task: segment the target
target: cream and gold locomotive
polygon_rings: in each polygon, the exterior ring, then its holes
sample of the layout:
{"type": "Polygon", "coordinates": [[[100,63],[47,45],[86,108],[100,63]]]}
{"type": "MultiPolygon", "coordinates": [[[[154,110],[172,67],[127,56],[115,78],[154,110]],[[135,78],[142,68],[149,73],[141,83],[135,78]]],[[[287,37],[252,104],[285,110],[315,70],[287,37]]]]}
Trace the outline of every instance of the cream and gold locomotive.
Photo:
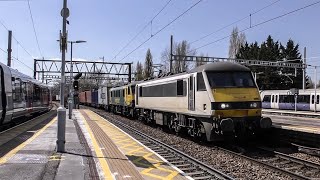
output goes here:
{"type": "Polygon", "coordinates": [[[178,133],[184,131],[196,138],[203,138],[209,141],[220,140],[224,135],[239,136],[247,134],[252,134],[271,127],[272,123],[270,118],[263,118],[261,114],[261,101],[259,91],[249,68],[235,63],[227,62],[217,62],[200,66],[188,72],[142,81],[110,89],[109,94],[109,103],[108,108],[113,112],[120,113],[124,115],[138,118],[143,121],[167,127],[171,130],[178,133]]]}

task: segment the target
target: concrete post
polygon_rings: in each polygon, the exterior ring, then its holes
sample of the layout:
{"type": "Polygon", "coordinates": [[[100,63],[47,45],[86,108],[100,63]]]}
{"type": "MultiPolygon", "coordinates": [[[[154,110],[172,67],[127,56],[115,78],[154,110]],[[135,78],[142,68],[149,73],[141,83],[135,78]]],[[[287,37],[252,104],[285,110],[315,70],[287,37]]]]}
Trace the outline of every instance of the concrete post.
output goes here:
{"type": "Polygon", "coordinates": [[[64,101],[65,81],[66,81],[65,74],[65,58],[67,42],[66,27],[67,22],[67,18],[69,15],[69,10],[67,7],[67,0],[64,0],[63,4],[63,8],[61,12],[61,14],[63,18],[63,26],[62,35],[60,40],[63,42],[61,42],[62,58],[61,73],[60,92],[60,106],[57,110],[58,122],[57,143],[57,152],[64,152],[65,150],[65,136],[66,116],[66,110],[64,107],[64,101]]]}
{"type": "Polygon", "coordinates": [[[8,50],[7,48],[8,55],[7,66],[11,67],[11,59],[12,47],[11,49],[12,41],[12,32],[10,29],[8,32],[8,50]]]}
{"type": "Polygon", "coordinates": [[[317,106],[317,66],[315,66],[315,70],[314,77],[315,78],[314,87],[315,94],[314,101],[314,112],[318,111],[316,110],[317,106]]]}
{"type": "Polygon", "coordinates": [[[57,151],[60,152],[65,152],[65,134],[66,118],[66,110],[65,108],[60,106],[57,110],[58,122],[58,129],[57,136],[58,134],[57,147],[57,151]]]}
{"type": "Polygon", "coordinates": [[[173,71],[172,67],[173,69],[173,61],[172,63],[173,59],[172,61],[173,51],[173,35],[171,35],[170,44],[170,70],[171,74],[173,71]]]}
{"type": "Polygon", "coordinates": [[[73,41],[70,42],[71,48],[70,55],[71,53],[70,62],[70,86],[69,90],[70,88],[68,103],[69,115],[69,119],[72,119],[72,115],[73,103],[73,64],[72,60],[73,56],[73,41]]]}
{"type": "Polygon", "coordinates": [[[305,78],[306,74],[306,65],[307,67],[306,62],[306,47],[304,47],[304,51],[303,66],[304,66],[302,70],[303,70],[303,75],[302,79],[303,77],[303,81],[302,84],[303,82],[302,89],[305,90],[306,86],[306,76],[305,78]]]}

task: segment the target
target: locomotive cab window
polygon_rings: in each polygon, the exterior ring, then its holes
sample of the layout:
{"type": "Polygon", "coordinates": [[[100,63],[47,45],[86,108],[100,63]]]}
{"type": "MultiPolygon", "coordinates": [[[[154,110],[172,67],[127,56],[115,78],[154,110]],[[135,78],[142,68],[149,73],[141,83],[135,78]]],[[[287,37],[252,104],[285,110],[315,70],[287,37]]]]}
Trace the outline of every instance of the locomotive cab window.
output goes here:
{"type": "Polygon", "coordinates": [[[255,85],[251,72],[207,72],[207,75],[209,83],[211,87],[211,88],[228,87],[255,87],[255,85]]]}

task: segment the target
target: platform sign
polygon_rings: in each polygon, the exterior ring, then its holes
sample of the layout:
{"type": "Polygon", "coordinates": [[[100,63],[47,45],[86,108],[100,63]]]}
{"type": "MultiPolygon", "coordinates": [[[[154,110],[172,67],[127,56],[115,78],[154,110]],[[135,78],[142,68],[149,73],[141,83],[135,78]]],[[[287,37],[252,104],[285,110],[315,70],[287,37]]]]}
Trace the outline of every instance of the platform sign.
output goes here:
{"type": "Polygon", "coordinates": [[[72,98],[69,97],[68,99],[68,103],[72,103],[72,98]]]}

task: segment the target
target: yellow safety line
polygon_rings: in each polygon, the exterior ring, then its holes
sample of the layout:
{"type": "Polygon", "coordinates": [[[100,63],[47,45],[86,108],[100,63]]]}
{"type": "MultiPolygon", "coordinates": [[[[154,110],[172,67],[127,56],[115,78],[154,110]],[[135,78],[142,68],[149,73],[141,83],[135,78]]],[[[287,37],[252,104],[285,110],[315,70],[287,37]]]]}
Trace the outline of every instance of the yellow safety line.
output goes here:
{"type": "MultiPolygon", "coordinates": [[[[145,146],[141,145],[129,135],[122,131],[116,126],[109,122],[104,118],[94,112],[90,110],[85,110],[87,114],[96,119],[97,120],[96,122],[109,137],[110,137],[120,150],[123,149],[128,149],[128,151],[123,153],[126,155],[138,155],[133,152],[142,152],[141,148],[145,149],[145,146]],[[122,138],[118,138],[119,134],[121,134],[126,135],[122,138]],[[113,131],[112,133],[110,132],[113,131]],[[134,148],[133,150],[131,149],[134,148]]],[[[164,163],[161,159],[160,161],[155,159],[149,156],[155,155],[154,154],[154,153],[149,151],[147,152],[143,151],[145,155],[142,155],[138,158],[130,161],[136,166],[138,166],[136,164],[140,165],[145,167],[145,169],[141,171],[140,170],[140,174],[151,177],[164,180],[174,179],[179,173],[173,168],[173,170],[169,169],[161,168],[160,166],[164,163]],[[151,171],[153,170],[158,170],[166,172],[171,174],[164,177],[156,174],[152,174],[151,171]],[[152,165],[146,164],[143,162],[139,162],[144,159],[149,161],[152,165]]]]}
{"type": "Polygon", "coordinates": [[[82,119],[84,119],[84,123],[87,130],[89,134],[92,141],[93,146],[96,153],[97,157],[101,157],[99,158],[98,158],[103,171],[105,176],[105,179],[113,179],[113,177],[111,173],[111,171],[107,162],[105,158],[100,158],[103,157],[104,157],[104,155],[100,148],[100,147],[94,135],[85,118],[82,119]]]}
{"type": "Polygon", "coordinates": [[[45,126],[41,129],[39,130],[31,137],[26,141],[21,144],[15,148],[13,149],[1,158],[0,159],[0,165],[5,163],[13,156],[19,151],[25,147],[27,145],[41,134],[45,130],[55,122],[57,118],[56,117],[54,118],[45,126]]]}

